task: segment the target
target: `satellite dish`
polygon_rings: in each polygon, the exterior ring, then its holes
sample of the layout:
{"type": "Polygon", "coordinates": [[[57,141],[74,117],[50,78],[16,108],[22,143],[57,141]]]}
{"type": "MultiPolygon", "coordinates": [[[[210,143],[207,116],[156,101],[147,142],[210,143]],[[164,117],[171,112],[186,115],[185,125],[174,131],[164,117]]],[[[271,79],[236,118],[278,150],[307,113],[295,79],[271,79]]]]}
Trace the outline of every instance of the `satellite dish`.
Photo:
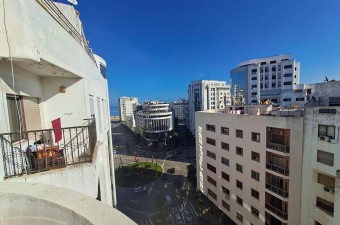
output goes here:
{"type": "Polygon", "coordinates": [[[68,0],[68,2],[69,2],[73,5],[77,5],[78,4],[77,0],[68,0]]]}

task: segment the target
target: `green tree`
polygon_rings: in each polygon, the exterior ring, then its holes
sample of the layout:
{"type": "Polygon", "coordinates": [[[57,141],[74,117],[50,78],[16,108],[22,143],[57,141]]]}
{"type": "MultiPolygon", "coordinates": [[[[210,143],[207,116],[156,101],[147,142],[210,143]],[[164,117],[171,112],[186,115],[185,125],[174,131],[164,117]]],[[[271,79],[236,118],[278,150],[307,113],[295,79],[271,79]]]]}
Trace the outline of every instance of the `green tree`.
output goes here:
{"type": "Polygon", "coordinates": [[[195,188],[197,187],[197,183],[196,168],[192,165],[188,165],[187,168],[187,179],[191,184],[192,187],[195,188]]]}

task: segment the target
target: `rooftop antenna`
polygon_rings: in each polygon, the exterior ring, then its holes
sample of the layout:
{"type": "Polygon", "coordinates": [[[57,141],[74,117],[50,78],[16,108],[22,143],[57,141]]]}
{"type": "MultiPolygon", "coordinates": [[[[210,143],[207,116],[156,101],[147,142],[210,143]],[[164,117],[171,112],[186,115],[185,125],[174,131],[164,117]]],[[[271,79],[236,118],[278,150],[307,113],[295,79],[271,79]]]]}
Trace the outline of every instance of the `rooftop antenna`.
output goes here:
{"type": "Polygon", "coordinates": [[[69,1],[72,6],[73,6],[78,4],[77,0],[68,0],[68,3],[69,1]]]}
{"type": "Polygon", "coordinates": [[[324,82],[328,82],[328,79],[326,75],[325,78],[324,82]]]}

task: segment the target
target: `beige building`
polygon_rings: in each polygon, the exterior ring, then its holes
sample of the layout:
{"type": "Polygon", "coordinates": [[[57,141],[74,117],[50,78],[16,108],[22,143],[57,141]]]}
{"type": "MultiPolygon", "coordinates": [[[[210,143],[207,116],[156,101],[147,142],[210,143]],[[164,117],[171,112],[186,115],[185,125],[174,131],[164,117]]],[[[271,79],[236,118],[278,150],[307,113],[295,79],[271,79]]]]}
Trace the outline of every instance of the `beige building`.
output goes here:
{"type": "Polygon", "coordinates": [[[340,199],[339,195],[340,181],[340,144],[339,140],[340,130],[340,81],[331,81],[324,83],[316,84],[315,88],[316,92],[313,99],[306,105],[304,123],[304,147],[302,188],[301,215],[301,225],[334,225],[340,223],[340,199]]]}
{"type": "Polygon", "coordinates": [[[125,96],[119,98],[119,112],[121,121],[125,122],[125,121],[133,119],[134,113],[134,107],[138,102],[138,98],[132,97],[125,97],[125,96]]]}
{"type": "Polygon", "coordinates": [[[268,224],[283,225],[297,225],[300,220],[300,205],[303,132],[303,119],[301,111],[282,111],[274,110],[269,106],[246,106],[242,107],[229,107],[225,110],[219,111],[196,112],[196,142],[198,189],[205,195],[229,217],[237,224],[258,225],[268,224]]]}

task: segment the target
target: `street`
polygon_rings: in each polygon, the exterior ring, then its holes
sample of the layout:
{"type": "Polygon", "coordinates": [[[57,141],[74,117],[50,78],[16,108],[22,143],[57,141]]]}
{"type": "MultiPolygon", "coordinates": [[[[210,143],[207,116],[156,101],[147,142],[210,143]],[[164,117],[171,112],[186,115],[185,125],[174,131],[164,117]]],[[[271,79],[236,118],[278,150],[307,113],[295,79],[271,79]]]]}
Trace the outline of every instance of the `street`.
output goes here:
{"type": "Polygon", "coordinates": [[[163,204],[165,204],[165,196],[169,195],[172,201],[169,205],[169,213],[172,217],[172,224],[177,224],[173,220],[173,214],[179,212],[182,220],[182,224],[198,224],[197,219],[199,211],[196,202],[189,198],[189,184],[186,180],[187,170],[187,165],[194,161],[195,150],[193,147],[185,149],[177,148],[164,152],[152,151],[147,149],[143,149],[135,142],[133,133],[120,123],[112,123],[112,129],[114,156],[115,168],[137,161],[141,162],[150,161],[156,162],[163,167],[163,173],[166,173],[167,169],[174,168],[175,172],[168,175],[166,179],[159,179],[147,185],[147,191],[145,192],[136,194],[134,188],[128,188],[116,187],[117,195],[117,208],[137,223],[142,225],[163,224],[158,222],[153,218],[158,215],[163,204]],[[186,207],[190,212],[193,218],[192,222],[187,221],[182,211],[182,207],[186,207]],[[192,156],[188,160],[188,155],[192,156]]]}

